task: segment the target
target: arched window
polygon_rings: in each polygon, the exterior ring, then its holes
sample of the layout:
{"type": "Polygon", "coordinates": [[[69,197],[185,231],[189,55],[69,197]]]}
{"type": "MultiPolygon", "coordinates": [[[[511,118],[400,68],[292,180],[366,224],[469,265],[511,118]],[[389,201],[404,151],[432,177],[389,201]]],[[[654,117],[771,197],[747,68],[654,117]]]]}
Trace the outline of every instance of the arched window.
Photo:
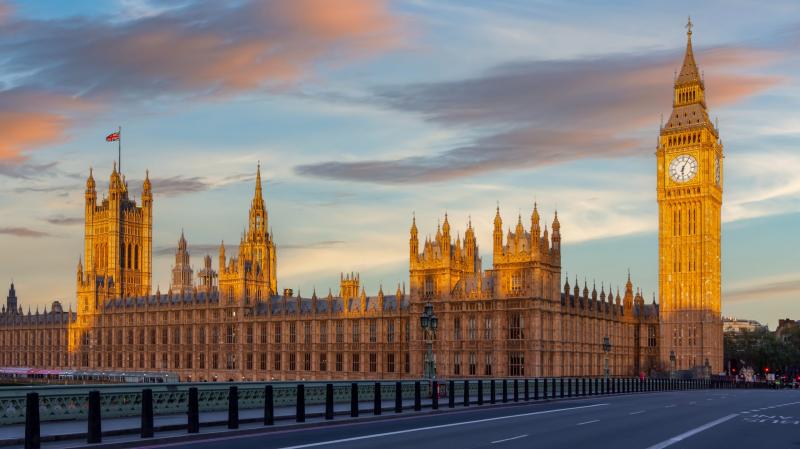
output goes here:
{"type": "Polygon", "coordinates": [[[132,244],[128,243],[127,248],[127,267],[128,269],[132,268],[132,250],[131,245],[132,244]]]}
{"type": "Polygon", "coordinates": [[[126,261],[125,254],[125,247],[124,243],[121,247],[120,252],[120,263],[123,269],[124,268],[125,268],[126,263],[124,262],[126,261]]]}
{"type": "Polygon", "coordinates": [[[134,267],[135,269],[139,269],[139,247],[137,244],[134,248],[134,267]]]}

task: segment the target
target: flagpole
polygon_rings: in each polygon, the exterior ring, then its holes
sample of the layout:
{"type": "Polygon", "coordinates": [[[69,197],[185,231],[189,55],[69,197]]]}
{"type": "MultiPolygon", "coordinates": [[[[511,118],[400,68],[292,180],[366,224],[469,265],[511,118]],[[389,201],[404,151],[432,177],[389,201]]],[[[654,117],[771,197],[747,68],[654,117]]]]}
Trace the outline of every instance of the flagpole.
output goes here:
{"type": "Polygon", "coordinates": [[[120,175],[122,173],[121,166],[121,126],[118,126],[118,159],[119,171],[120,175]]]}

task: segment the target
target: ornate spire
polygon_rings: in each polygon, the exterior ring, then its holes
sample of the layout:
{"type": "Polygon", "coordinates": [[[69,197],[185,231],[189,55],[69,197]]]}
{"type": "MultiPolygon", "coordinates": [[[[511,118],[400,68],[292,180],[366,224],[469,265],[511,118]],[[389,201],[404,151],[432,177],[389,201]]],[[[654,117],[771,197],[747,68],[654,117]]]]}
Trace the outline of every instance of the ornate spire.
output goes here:
{"type": "Polygon", "coordinates": [[[700,82],[701,78],[693,55],[692,40],[691,41],[692,33],[692,29],[693,25],[689,17],[686,27],[687,29],[687,46],[681,70],[675,81],[675,86],[679,85],[688,84],[694,82],[700,82]]]}

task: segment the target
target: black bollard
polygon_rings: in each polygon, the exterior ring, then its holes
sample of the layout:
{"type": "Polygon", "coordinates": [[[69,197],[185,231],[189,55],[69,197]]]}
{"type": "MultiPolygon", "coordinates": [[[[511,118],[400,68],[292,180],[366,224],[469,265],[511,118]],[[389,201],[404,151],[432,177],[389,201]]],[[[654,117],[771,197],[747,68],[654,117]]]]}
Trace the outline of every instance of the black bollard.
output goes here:
{"type": "Polygon", "coordinates": [[[463,396],[463,406],[467,408],[470,404],[470,399],[469,382],[468,380],[464,380],[464,384],[463,385],[464,389],[463,396]]]}
{"type": "Polygon", "coordinates": [[[351,393],[350,397],[351,401],[351,406],[350,417],[358,417],[359,413],[358,385],[357,383],[351,383],[351,393]]]}
{"type": "Polygon", "coordinates": [[[432,386],[431,399],[432,401],[431,406],[432,410],[438,410],[438,404],[439,394],[438,381],[434,380],[432,382],[432,386]]]}
{"type": "Polygon", "coordinates": [[[496,400],[496,382],[493,378],[490,382],[490,402],[491,404],[495,404],[496,400]]]}
{"type": "Polygon", "coordinates": [[[374,386],[373,403],[373,415],[381,415],[382,411],[381,385],[380,382],[375,382],[374,386]]]}
{"type": "Polygon", "coordinates": [[[544,380],[543,378],[543,399],[545,399],[545,401],[548,397],[548,381],[546,377],[544,380]]]}
{"type": "Polygon", "coordinates": [[[530,400],[529,391],[529,380],[526,378],[524,381],[524,401],[526,401],[526,402],[530,400]]]}
{"type": "Polygon", "coordinates": [[[415,381],[414,386],[414,410],[416,411],[420,411],[421,409],[421,386],[420,381],[415,381]]]}
{"type": "Polygon", "coordinates": [[[508,401],[508,392],[507,379],[503,379],[502,386],[502,402],[505,403],[508,401]]]}
{"type": "MultiPolygon", "coordinates": [[[[274,425],[274,410],[273,389],[272,385],[266,385],[265,388],[264,413],[264,425],[274,425]]],[[[331,392],[331,412],[333,408],[332,391],[331,392]]]]}
{"type": "Polygon", "coordinates": [[[153,419],[153,395],[151,389],[142,389],[141,410],[141,419],[140,438],[150,438],[154,436],[153,419]]]}
{"type": "Polygon", "coordinates": [[[238,386],[229,386],[228,405],[228,429],[238,429],[239,425],[238,400],[238,386]]]}
{"type": "Polygon", "coordinates": [[[305,422],[305,393],[304,384],[298,384],[296,388],[296,422],[300,423],[305,422]]]}
{"type": "Polygon", "coordinates": [[[198,390],[195,386],[188,389],[187,418],[187,433],[199,433],[199,409],[198,390]]]}
{"type": "Polygon", "coordinates": [[[518,379],[514,379],[513,386],[513,402],[518,402],[519,400],[519,396],[518,379]]]}
{"type": "Polygon", "coordinates": [[[534,400],[537,401],[539,400],[539,382],[537,377],[535,380],[534,378],[534,383],[533,387],[534,393],[534,400]]]}
{"type": "Polygon", "coordinates": [[[395,413],[401,413],[402,411],[403,406],[402,401],[402,383],[400,382],[396,382],[395,385],[395,413]]]}
{"type": "Polygon", "coordinates": [[[334,419],[334,389],[332,383],[327,383],[326,386],[325,411],[325,419],[330,420],[334,419]]]}
{"type": "Polygon", "coordinates": [[[454,408],[455,406],[455,381],[451,380],[450,379],[448,386],[448,407],[450,408],[454,408]]]}
{"type": "Polygon", "coordinates": [[[92,444],[100,443],[102,441],[101,432],[101,402],[100,391],[94,390],[89,392],[88,403],[89,408],[88,413],[87,443],[92,444]]]}
{"type": "Polygon", "coordinates": [[[478,382],[478,405],[483,405],[484,401],[483,394],[484,396],[483,389],[483,380],[479,379],[478,382]]]}
{"type": "Polygon", "coordinates": [[[564,377],[560,378],[560,398],[564,398],[564,377]]]}
{"type": "Polygon", "coordinates": [[[567,397],[572,397],[573,385],[573,379],[569,378],[568,380],[567,378],[567,397]]]}
{"type": "Polygon", "coordinates": [[[26,395],[25,435],[25,441],[24,445],[25,449],[39,449],[41,445],[40,432],[39,396],[37,392],[31,392],[26,395]]]}

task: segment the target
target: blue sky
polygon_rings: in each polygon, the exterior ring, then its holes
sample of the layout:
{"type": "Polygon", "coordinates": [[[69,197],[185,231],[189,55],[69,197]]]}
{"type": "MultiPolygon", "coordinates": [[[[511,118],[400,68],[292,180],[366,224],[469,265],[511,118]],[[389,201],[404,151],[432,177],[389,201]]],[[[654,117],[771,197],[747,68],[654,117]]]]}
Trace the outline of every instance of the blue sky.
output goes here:
{"type": "Polygon", "coordinates": [[[82,250],[82,186],[91,165],[98,180],[107,179],[117,151],[102,138],[120,124],[123,128],[123,168],[132,187],[150,170],[155,192],[154,283],[167,288],[174,246],[184,228],[195,265],[223,239],[234,246],[246,221],[256,163],[261,161],[270,220],[278,247],[278,286],[302,291],[336,289],[340,271],[359,271],[369,293],[407,280],[407,239],[412,212],[423,235],[435,233],[437,221],[447,210],[454,230],[463,232],[470,215],[484,256],[491,253],[490,231],[498,200],[506,226],[515,224],[518,213],[526,223],[535,200],[549,221],[557,207],[562,228],[564,274],[608,285],[623,284],[628,267],[648,298],[658,289],[654,149],[661,114],[670,113],[672,77],[684,51],[686,16],[692,14],[697,61],[705,76],[711,116],[719,118],[726,159],[723,241],[723,314],[775,323],[782,317],[798,318],[800,294],[800,182],[798,58],[800,7],[796,2],[686,2],[398,2],[348,1],[245,2],[177,1],[57,2],[0,0],[0,157],[0,276],[15,280],[22,303],[43,306],[55,299],[74,304],[74,269],[82,250]]]}

